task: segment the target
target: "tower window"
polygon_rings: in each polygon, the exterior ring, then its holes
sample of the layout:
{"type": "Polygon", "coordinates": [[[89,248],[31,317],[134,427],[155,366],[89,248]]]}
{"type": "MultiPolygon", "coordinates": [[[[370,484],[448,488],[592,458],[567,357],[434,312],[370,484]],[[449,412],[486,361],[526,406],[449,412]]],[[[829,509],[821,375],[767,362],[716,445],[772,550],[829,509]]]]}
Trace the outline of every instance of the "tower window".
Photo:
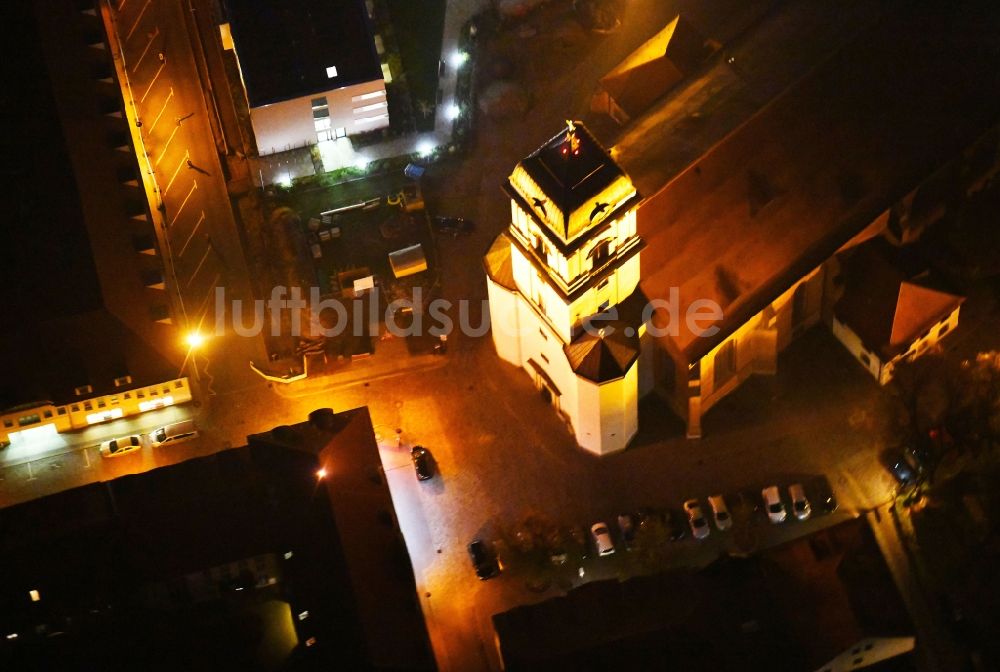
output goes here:
{"type": "Polygon", "coordinates": [[[611,240],[603,240],[594,247],[590,254],[592,261],[592,268],[595,269],[599,268],[605,264],[611,256],[611,240]]]}

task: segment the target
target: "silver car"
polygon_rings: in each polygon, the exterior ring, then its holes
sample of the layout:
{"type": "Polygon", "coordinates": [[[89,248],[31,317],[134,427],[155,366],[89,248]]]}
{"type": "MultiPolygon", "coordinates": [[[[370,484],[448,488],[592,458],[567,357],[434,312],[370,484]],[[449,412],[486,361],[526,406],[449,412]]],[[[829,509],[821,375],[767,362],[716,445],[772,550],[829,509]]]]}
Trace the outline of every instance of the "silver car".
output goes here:
{"type": "Polygon", "coordinates": [[[732,518],[729,512],[723,494],[708,496],[708,501],[712,510],[717,529],[723,531],[732,527],[732,518]]]}
{"type": "Polygon", "coordinates": [[[789,493],[792,504],[792,509],[797,520],[807,520],[811,515],[811,506],[807,498],[802,485],[798,483],[789,486],[789,493]]]}
{"type": "Polygon", "coordinates": [[[684,502],[684,509],[688,517],[688,521],[694,537],[699,540],[707,538],[710,534],[711,529],[703,514],[699,503],[697,499],[690,499],[684,502]]]}
{"type": "Polygon", "coordinates": [[[770,486],[762,490],[762,495],[769,519],[772,523],[779,524],[784,522],[787,517],[787,511],[780,497],[780,492],[777,486],[770,486]]]}

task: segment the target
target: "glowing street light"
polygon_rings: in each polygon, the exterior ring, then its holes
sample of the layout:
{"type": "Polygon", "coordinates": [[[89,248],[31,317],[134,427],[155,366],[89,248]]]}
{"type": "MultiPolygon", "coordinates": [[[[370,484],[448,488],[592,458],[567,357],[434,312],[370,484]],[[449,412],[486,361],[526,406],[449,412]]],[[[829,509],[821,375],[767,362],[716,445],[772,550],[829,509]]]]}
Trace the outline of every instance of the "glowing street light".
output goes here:
{"type": "Polygon", "coordinates": [[[321,480],[325,478],[328,474],[327,470],[325,468],[321,468],[317,470],[316,474],[317,478],[321,480]]]}
{"type": "Polygon", "coordinates": [[[194,350],[201,347],[205,341],[204,335],[197,331],[192,331],[185,337],[185,341],[190,349],[194,350]]]}
{"type": "Polygon", "coordinates": [[[459,105],[452,103],[446,108],[445,113],[446,118],[450,121],[453,121],[459,118],[461,114],[461,109],[459,105]]]}
{"type": "Polygon", "coordinates": [[[359,157],[355,160],[354,165],[355,169],[362,171],[366,171],[370,162],[367,158],[363,157],[359,157]]]}
{"type": "Polygon", "coordinates": [[[436,146],[431,142],[426,140],[419,143],[416,148],[418,155],[425,158],[430,156],[436,150],[436,146]]]}
{"type": "Polygon", "coordinates": [[[460,68],[468,61],[469,57],[468,53],[461,51],[456,51],[451,54],[449,61],[453,68],[458,69],[460,68]]]}

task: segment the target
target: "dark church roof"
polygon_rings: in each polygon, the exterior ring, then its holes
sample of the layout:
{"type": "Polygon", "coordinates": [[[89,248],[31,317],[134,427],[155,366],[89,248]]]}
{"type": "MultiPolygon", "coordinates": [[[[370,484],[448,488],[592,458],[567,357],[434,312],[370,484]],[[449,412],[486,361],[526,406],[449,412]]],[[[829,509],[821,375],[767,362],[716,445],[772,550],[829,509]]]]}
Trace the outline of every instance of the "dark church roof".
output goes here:
{"type": "Polygon", "coordinates": [[[250,106],[256,107],[383,78],[364,0],[225,0],[230,14],[232,33],[250,106]],[[327,67],[337,68],[337,77],[328,78],[327,67]]]}
{"type": "Polygon", "coordinates": [[[607,382],[624,376],[639,355],[639,340],[635,333],[635,329],[623,321],[601,321],[595,322],[568,345],[563,347],[573,371],[578,375],[598,383],[607,382]]]}
{"type": "Polygon", "coordinates": [[[522,161],[521,165],[548,197],[552,206],[558,208],[563,214],[563,222],[567,229],[563,235],[568,238],[570,215],[597,196],[617,179],[625,175],[607,151],[582,124],[576,123],[574,127],[578,143],[573,148],[569,138],[571,130],[567,127],[522,161]]]}

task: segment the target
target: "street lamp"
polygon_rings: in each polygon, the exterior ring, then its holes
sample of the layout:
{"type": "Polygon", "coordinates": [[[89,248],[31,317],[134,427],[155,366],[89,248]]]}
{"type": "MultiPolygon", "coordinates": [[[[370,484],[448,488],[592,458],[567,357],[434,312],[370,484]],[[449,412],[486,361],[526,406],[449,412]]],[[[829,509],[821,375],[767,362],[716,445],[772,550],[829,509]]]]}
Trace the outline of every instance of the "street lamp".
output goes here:
{"type": "Polygon", "coordinates": [[[198,331],[194,331],[187,334],[185,341],[191,350],[197,349],[203,345],[205,341],[205,337],[198,331]]]}

